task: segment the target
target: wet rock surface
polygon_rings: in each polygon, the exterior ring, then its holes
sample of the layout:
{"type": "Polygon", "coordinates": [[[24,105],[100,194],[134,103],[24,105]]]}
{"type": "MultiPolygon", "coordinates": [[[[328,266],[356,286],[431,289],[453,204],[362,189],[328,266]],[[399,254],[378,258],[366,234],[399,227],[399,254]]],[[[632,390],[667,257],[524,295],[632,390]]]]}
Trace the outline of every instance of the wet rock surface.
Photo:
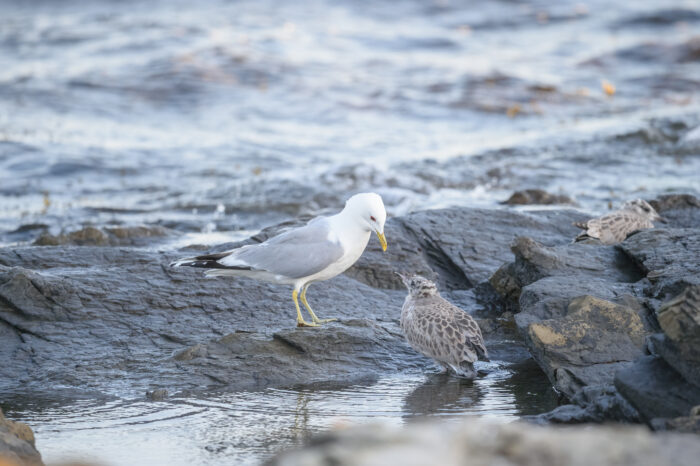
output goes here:
{"type": "MultiPolygon", "coordinates": [[[[393,219],[386,227],[391,249],[382,255],[374,238],[364,257],[347,274],[309,288],[309,300],[321,317],[338,317],[340,321],[318,329],[295,329],[291,291],[286,287],[240,279],[207,279],[197,270],[168,268],[169,261],[192,250],[163,253],[130,247],[66,246],[0,248],[0,355],[14,363],[1,368],[0,390],[8,392],[19,390],[39,392],[57,384],[71,390],[101,394],[129,393],[140,394],[165,387],[169,393],[213,387],[243,389],[329,380],[375,377],[385,372],[429,369],[432,365],[407,347],[396,325],[406,292],[397,288],[395,270],[410,270],[439,278],[446,297],[471,312],[477,308],[474,286],[485,280],[499,265],[516,233],[526,231],[549,245],[565,243],[573,231],[571,221],[579,216],[574,212],[540,212],[524,214],[480,209],[444,209],[393,219]],[[466,235],[476,224],[486,227],[479,235],[466,235]]],[[[528,358],[521,344],[503,336],[513,332],[498,316],[482,316],[480,321],[494,357],[517,362],[528,358]]],[[[246,242],[263,240],[281,227],[267,229],[246,242]]]]}
{"type": "Polygon", "coordinates": [[[14,422],[5,418],[0,408],[0,463],[5,464],[2,460],[12,461],[27,466],[43,466],[41,456],[35,447],[35,440],[34,435],[30,427],[23,423],[18,422],[14,422]]]}
{"type": "Polygon", "coordinates": [[[526,340],[533,355],[543,368],[558,389],[568,396],[572,396],[584,387],[595,385],[603,386],[613,382],[613,376],[616,371],[643,355],[643,348],[646,332],[640,316],[631,308],[587,295],[572,300],[562,317],[534,322],[527,326],[526,340]]]}
{"type": "Polygon", "coordinates": [[[639,412],[644,420],[654,428],[692,432],[699,432],[696,407],[700,402],[700,286],[688,286],[682,293],[657,308],[656,315],[662,331],[648,337],[648,343],[653,355],[647,356],[637,361],[625,370],[616,373],[615,384],[619,390],[639,412]]]}
{"type": "MultiPolygon", "coordinates": [[[[245,279],[207,279],[197,270],[169,268],[170,260],[203,248],[195,246],[167,253],[133,247],[76,245],[0,248],[0,356],[14,363],[0,367],[0,391],[41,392],[52,385],[97,396],[152,393],[151,398],[214,388],[235,390],[371,379],[387,373],[431,370],[433,364],[407,347],[397,325],[405,294],[394,271],[414,271],[436,279],[446,298],[476,315],[493,360],[519,365],[532,355],[556,388],[573,403],[541,417],[537,421],[562,422],[650,419],[640,406],[648,401],[621,391],[614,374],[632,368],[651,346],[644,339],[665,329],[675,340],[655,342],[659,354],[676,354],[669,370],[694,377],[694,349],[676,343],[690,341],[682,332],[695,317],[672,302],[656,314],[667,294],[695,280],[695,228],[674,225],[635,234],[618,247],[570,242],[577,230],[571,223],[585,216],[572,210],[521,212],[500,210],[454,208],[421,212],[391,219],[386,228],[390,249],[384,254],[373,237],[364,256],[344,275],[310,287],[309,300],[321,318],[336,317],[340,320],[317,329],[294,329],[294,312],[289,288],[245,279]]],[[[222,244],[216,250],[262,240],[295,223],[291,222],[268,228],[244,242],[222,244]]],[[[668,208],[695,209],[693,199],[679,198],[668,208]]],[[[667,419],[689,415],[677,409],[667,419]]],[[[682,222],[695,216],[685,212],[682,222]]]]}
{"type": "MultiPolygon", "coordinates": [[[[700,228],[679,228],[659,229],[655,228],[637,233],[621,244],[622,250],[635,261],[651,283],[646,293],[658,299],[667,299],[682,292],[687,286],[700,284],[700,263],[697,259],[700,255],[700,228]]],[[[700,207],[695,211],[700,212],[700,207]]]]}
{"type": "Polygon", "coordinates": [[[694,464],[700,454],[700,444],[695,436],[679,434],[652,434],[643,427],[622,426],[593,429],[582,427],[555,428],[534,426],[523,423],[497,424],[474,418],[468,418],[456,423],[437,422],[412,424],[402,428],[375,425],[336,430],[314,439],[305,448],[281,454],[266,464],[277,466],[315,465],[380,465],[389,462],[398,464],[487,465],[501,464],[522,465],[641,465],[657,466],[694,464]]]}
{"type": "Polygon", "coordinates": [[[689,383],[698,380],[698,312],[697,284],[700,277],[697,258],[700,254],[698,231],[694,226],[700,217],[700,208],[694,196],[663,196],[653,202],[668,218],[668,225],[634,234],[617,247],[594,244],[571,244],[548,247],[530,238],[518,238],[511,246],[516,260],[502,266],[490,279],[491,286],[517,311],[515,322],[530,351],[558,390],[574,403],[542,416],[538,420],[564,423],[608,419],[636,420],[640,417],[648,422],[657,417],[670,418],[687,415],[691,405],[695,403],[689,383]],[[650,349],[659,356],[651,362],[642,360],[650,349]],[[653,398],[663,397],[668,392],[667,401],[653,405],[653,398]],[[662,306],[663,302],[679,293],[678,297],[662,306]],[[647,377],[660,383],[643,383],[647,377]]]}
{"type": "Polygon", "coordinates": [[[39,246],[77,245],[82,246],[140,246],[149,245],[153,243],[154,238],[163,238],[175,234],[175,232],[159,226],[134,226],[130,227],[113,227],[105,228],[85,227],[79,230],[68,233],[64,233],[57,235],[52,235],[48,233],[44,233],[35,240],[33,244],[39,246]]]}
{"type": "Polygon", "coordinates": [[[575,204],[575,201],[566,195],[558,194],[552,194],[540,189],[525,189],[527,190],[518,191],[514,193],[506,200],[502,202],[502,204],[511,205],[540,205],[563,204],[575,204]]]}

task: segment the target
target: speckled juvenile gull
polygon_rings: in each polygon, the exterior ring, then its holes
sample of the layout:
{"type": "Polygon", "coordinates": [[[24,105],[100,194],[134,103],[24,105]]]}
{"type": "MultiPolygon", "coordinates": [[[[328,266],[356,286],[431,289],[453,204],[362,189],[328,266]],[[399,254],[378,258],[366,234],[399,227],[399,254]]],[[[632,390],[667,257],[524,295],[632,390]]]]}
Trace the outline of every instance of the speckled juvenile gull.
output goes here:
{"type": "Polygon", "coordinates": [[[402,309],[400,325],[409,344],[420,353],[436,361],[445,371],[450,370],[460,377],[475,378],[473,363],[478,360],[488,361],[488,355],[480,329],[474,319],[461,309],[441,297],[435,284],[423,277],[399,274],[409,292],[402,309]]]}
{"type": "Polygon", "coordinates": [[[585,231],[576,237],[575,241],[580,241],[590,238],[595,238],[599,239],[601,243],[608,245],[620,243],[626,239],[628,235],[636,231],[644,229],[654,228],[653,221],[664,221],[654,209],[654,208],[645,201],[641,199],[637,199],[627,202],[618,210],[598,218],[592,219],[585,222],[577,222],[573,224],[585,231]]]}
{"type": "Polygon", "coordinates": [[[205,268],[207,276],[243,276],[269,282],[294,285],[292,296],[297,310],[297,326],[316,326],[331,319],[322,320],[317,317],[306,300],[306,291],[311,283],[329,279],[345,271],[357,261],[366,247],[372,231],[376,233],[384,251],[387,246],[384,234],[386,212],[381,197],[374,193],[362,193],[350,197],[341,213],[328,217],[317,217],[304,226],[289,230],[262,243],[245,246],[225,252],[181,259],[173,262],[172,266],[185,266],[205,268]],[[303,319],[298,302],[299,297],[313,320],[309,323],[303,319]]]}

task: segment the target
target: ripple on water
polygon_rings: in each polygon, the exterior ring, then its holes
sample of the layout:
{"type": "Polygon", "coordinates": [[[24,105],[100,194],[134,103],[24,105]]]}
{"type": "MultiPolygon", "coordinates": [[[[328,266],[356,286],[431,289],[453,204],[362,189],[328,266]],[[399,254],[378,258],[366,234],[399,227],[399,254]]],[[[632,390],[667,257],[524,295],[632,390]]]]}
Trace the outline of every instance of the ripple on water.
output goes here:
{"type": "Polygon", "coordinates": [[[483,366],[490,372],[472,381],[461,380],[437,374],[418,373],[388,376],[375,381],[344,386],[321,384],[306,387],[230,393],[212,393],[200,396],[174,397],[162,401],[114,400],[104,402],[81,400],[69,404],[24,404],[16,409],[6,405],[7,415],[31,424],[37,435],[39,448],[47,463],[63,460],[100,460],[115,465],[164,464],[217,464],[233,460],[240,464],[256,463],[282,449],[302,443],[313,434],[344,425],[380,421],[397,425],[427,416],[438,416],[451,420],[466,415],[479,415],[507,421],[552,409],[556,404],[556,397],[541,371],[531,362],[509,367],[494,363],[483,366]]]}

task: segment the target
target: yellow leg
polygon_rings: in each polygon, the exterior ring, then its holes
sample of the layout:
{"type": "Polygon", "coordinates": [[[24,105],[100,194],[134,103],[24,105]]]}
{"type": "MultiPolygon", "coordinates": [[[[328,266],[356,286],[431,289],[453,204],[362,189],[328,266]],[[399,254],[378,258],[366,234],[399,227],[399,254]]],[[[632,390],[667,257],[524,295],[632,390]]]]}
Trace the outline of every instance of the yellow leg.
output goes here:
{"type": "Polygon", "coordinates": [[[335,321],[338,320],[334,318],[328,319],[320,319],[316,316],[306,299],[306,292],[309,285],[303,287],[300,297],[302,302],[309,313],[314,323],[317,324],[327,323],[328,322],[335,321]]]}
{"type": "Polygon", "coordinates": [[[295,288],[292,295],[295,305],[297,313],[297,327],[315,327],[319,325],[315,323],[309,323],[305,321],[302,316],[298,302],[298,297],[297,299],[298,294],[295,288]]]}

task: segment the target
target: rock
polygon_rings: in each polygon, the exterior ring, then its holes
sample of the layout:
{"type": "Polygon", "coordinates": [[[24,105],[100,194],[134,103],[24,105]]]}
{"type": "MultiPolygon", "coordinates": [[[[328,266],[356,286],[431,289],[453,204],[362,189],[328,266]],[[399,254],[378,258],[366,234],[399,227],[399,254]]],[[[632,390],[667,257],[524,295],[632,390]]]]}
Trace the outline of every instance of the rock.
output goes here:
{"type": "MultiPolygon", "coordinates": [[[[517,231],[526,230],[550,245],[569,241],[573,212],[520,213],[465,209],[448,209],[392,219],[387,226],[389,254],[378,253],[379,243],[373,239],[363,259],[346,274],[312,286],[307,297],[320,317],[338,317],[341,322],[318,329],[294,329],[295,315],[290,288],[246,279],[208,279],[198,270],[168,268],[169,261],[188,252],[159,253],[150,248],[78,246],[74,245],[0,248],[0,356],[14,363],[0,366],[0,391],[43,391],[58,384],[68,390],[111,396],[139,396],[155,387],[167,387],[170,393],[218,387],[234,389],[338,379],[337,374],[356,379],[376,377],[378,373],[432,367],[428,360],[409,350],[396,326],[406,291],[396,289],[394,270],[410,270],[443,278],[441,286],[446,296],[465,309],[476,310],[476,288],[469,288],[500,266],[494,254],[506,255],[497,246],[509,244],[517,231]],[[473,224],[488,224],[487,237],[467,236],[465,250],[459,241],[473,224]],[[347,353],[341,358],[332,340],[347,353]],[[293,345],[307,349],[290,353],[293,345]],[[298,362],[298,373],[288,370],[298,362]]],[[[512,326],[481,316],[498,357],[517,362],[528,357],[522,345],[513,341],[512,326]]],[[[261,241],[290,223],[265,230],[244,243],[261,241]]]]}
{"type": "Polygon", "coordinates": [[[575,205],[576,203],[569,196],[552,194],[540,189],[528,189],[514,192],[506,201],[501,202],[501,204],[512,205],[531,205],[536,204],[541,205],[566,204],[575,205]]]}
{"type": "MultiPolygon", "coordinates": [[[[431,368],[432,364],[409,347],[395,324],[381,325],[369,320],[349,320],[328,324],[322,329],[287,329],[272,333],[244,332],[231,333],[217,340],[206,343],[206,351],[196,350],[194,358],[189,351],[184,359],[180,353],[175,357],[176,365],[191,377],[198,375],[201,380],[212,380],[231,389],[252,389],[275,386],[289,386],[320,382],[348,382],[377,377],[386,373],[412,369],[426,370],[431,368]]],[[[200,344],[193,348],[201,348],[200,344]]]]}
{"type": "Polygon", "coordinates": [[[446,277],[448,283],[456,282],[454,288],[471,288],[486,280],[505,262],[510,260],[509,246],[517,236],[528,236],[548,246],[567,243],[577,230],[571,223],[584,217],[575,211],[542,211],[523,213],[517,213],[505,210],[471,209],[459,209],[458,208],[419,212],[409,215],[401,219],[404,226],[414,237],[422,248],[427,261],[440,277],[446,277]]]}
{"type": "Polygon", "coordinates": [[[700,229],[676,228],[672,229],[653,229],[642,231],[626,239],[620,246],[625,253],[632,258],[644,273],[651,284],[647,292],[653,297],[665,300],[680,293],[689,285],[700,285],[700,261],[696,258],[700,257],[700,229]]]}
{"type": "Polygon", "coordinates": [[[658,336],[654,343],[654,347],[667,363],[682,375],[684,379],[700,388],[700,286],[690,286],[677,297],[667,302],[657,311],[658,321],[665,334],[663,337],[658,336]]]}
{"type": "Polygon", "coordinates": [[[650,423],[655,418],[671,418],[688,416],[692,408],[700,403],[700,390],[686,381],[665,362],[661,358],[653,356],[644,356],[632,364],[616,373],[614,382],[617,389],[637,410],[645,422],[650,423]]]}
{"type": "MultiPolygon", "coordinates": [[[[598,280],[610,283],[631,283],[637,281],[643,277],[633,262],[615,247],[576,243],[547,247],[528,237],[518,237],[510,246],[516,261],[501,266],[489,280],[494,289],[510,302],[517,302],[524,287],[544,278],[553,276],[562,277],[572,277],[584,287],[589,280],[598,280]]],[[[570,290],[576,290],[576,285],[570,290]]]]}
{"type": "Polygon", "coordinates": [[[30,427],[23,423],[11,421],[5,418],[0,408],[0,464],[6,464],[4,460],[12,461],[27,466],[43,466],[43,462],[40,454],[35,447],[35,440],[34,435],[30,427]]]}
{"type": "Polygon", "coordinates": [[[88,226],[80,230],[65,234],[61,234],[55,236],[48,233],[43,233],[34,243],[34,245],[41,246],[75,245],[82,246],[143,246],[152,243],[154,238],[162,239],[164,237],[174,234],[174,232],[165,228],[158,226],[143,226],[121,227],[104,228],[100,229],[88,226]]]}
{"type": "Polygon", "coordinates": [[[700,228],[700,200],[694,196],[689,194],[660,195],[657,199],[648,201],[655,210],[663,216],[669,226],[676,228],[700,228]]]}
{"type": "Polygon", "coordinates": [[[527,417],[524,419],[539,424],[547,423],[566,424],[574,424],[594,422],[598,423],[608,421],[639,422],[639,414],[619,393],[611,383],[607,385],[588,386],[581,389],[571,399],[572,403],[560,406],[549,412],[527,417]]]}
{"type": "Polygon", "coordinates": [[[663,466],[695,464],[700,454],[700,444],[696,436],[673,433],[653,434],[643,427],[621,426],[607,426],[594,429],[587,427],[542,427],[520,422],[500,423],[467,416],[457,422],[436,421],[394,426],[378,424],[336,429],[313,439],[305,448],[281,453],[267,462],[271,466],[316,466],[332,464],[337,466],[398,464],[409,465],[439,464],[447,466],[468,465],[476,466],[497,465],[583,466],[592,464],[604,466],[663,466]]]}
{"type": "Polygon", "coordinates": [[[156,390],[148,391],[146,394],[147,399],[154,401],[159,401],[163,400],[168,397],[168,393],[167,389],[154,389],[156,390]]]}
{"type": "Polygon", "coordinates": [[[698,424],[697,413],[692,411],[700,402],[700,286],[690,286],[678,296],[665,303],[657,310],[658,322],[664,333],[658,333],[648,337],[648,345],[656,356],[648,356],[616,375],[615,383],[621,392],[653,428],[666,430],[675,429],[688,432],[698,432],[698,424]]]}
{"type": "MultiPolygon", "coordinates": [[[[135,395],[142,394],[154,384],[178,391],[221,385],[223,380],[231,381],[233,388],[250,386],[254,381],[250,376],[238,381],[230,377],[209,378],[208,373],[226,372],[229,363],[250,363],[246,356],[229,352],[227,364],[221,353],[212,355],[212,341],[237,331],[253,332],[260,337],[295,326],[295,314],[289,288],[243,279],[208,279],[201,276],[201,271],[169,268],[167,264],[175,257],[150,251],[125,248],[71,247],[53,247],[0,249],[0,355],[14,363],[0,366],[0,391],[11,392],[21,386],[24,392],[55,385],[112,394],[117,379],[135,395]],[[165,356],[180,355],[164,361],[165,356]]],[[[338,317],[342,319],[365,315],[389,325],[398,319],[405,292],[374,289],[348,277],[342,276],[310,288],[309,300],[321,317],[338,317]],[[324,289],[314,294],[315,287],[324,289]]],[[[375,328],[357,327],[348,330],[356,338],[365,331],[367,340],[376,342],[375,328]]],[[[314,329],[304,335],[332,333],[338,336],[346,326],[314,329]]],[[[392,357],[392,347],[371,346],[378,357],[392,357]]],[[[280,373],[276,380],[283,381],[288,374],[289,360],[284,360],[284,366],[269,369],[280,373]]],[[[333,371],[326,365],[315,370],[319,380],[333,371]]],[[[358,363],[358,378],[365,370],[374,375],[376,371],[358,363]]],[[[405,346],[399,336],[391,340],[399,349],[405,346]]],[[[324,356],[331,360],[337,355],[327,351],[324,356]]]]}
{"type": "Polygon", "coordinates": [[[571,397],[585,386],[612,384],[614,371],[626,365],[643,354],[644,339],[646,332],[639,315],[630,308],[590,296],[585,296],[571,300],[565,316],[529,324],[527,331],[527,342],[531,352],[557,389],[571,397]]]}

